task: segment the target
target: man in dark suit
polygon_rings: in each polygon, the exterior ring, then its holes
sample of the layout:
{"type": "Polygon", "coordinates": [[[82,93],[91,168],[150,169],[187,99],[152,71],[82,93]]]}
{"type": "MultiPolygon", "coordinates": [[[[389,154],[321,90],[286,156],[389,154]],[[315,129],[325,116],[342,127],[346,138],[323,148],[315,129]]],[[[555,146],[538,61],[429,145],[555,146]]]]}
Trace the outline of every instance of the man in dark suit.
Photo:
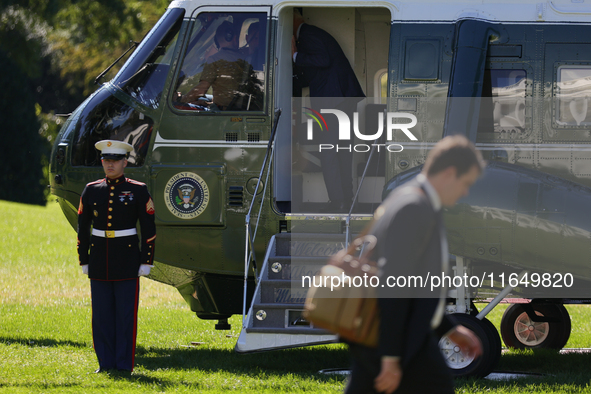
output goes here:
{"type": "Polygon", "coordinates": [[[78,254],[82,272],[90,277],[92,305],[92,322],[93,344],[99,363],[99,368],[96,373],[115,369],[129,374],[133,371],[137,328],[137,313],[139,298],[139,276],[148,275],[153,264],[156,233],[154,217],[154,204],[145,184],[125,177],[123,172],[127,164],[127,153],[134,149],[131,145],[121,141],[111,140],[104,140],[94,144],[102,154],[101,158],[106,177],[86,185],[81,197],[78,212],[78,254]],[[136,228],[138,221],[141,227],[141,242],[139,241],[136,228]]]}
{"type": "MultiPolygon", "coordinates": [[[[347,58],[336,40],[327,32],[317,27],[305,23],[301,13],[296,9],[293,16],[293,23],[294,35],[292,39],[292,56],[294,64],[294,83],[296,92],[301,87],[309,86],[311,98],[322,97],[327,98],[366,97],[347,58]]],[[[321,152],[320,158],[323,175],[332,208],[340,212],[348,210],[353,198],[352,179],[352,151],[331,149],[321,152]]],[[[338,141],[338,124],[336,116],[327,114],[328,132],[320,133],[319,143],[336,145],[338,141]]],[[[353,119],[352,114],[355,110],[358,100],[348,100],[338,99],[331,102],[332,109],[338,109],[347,113],[353,119]]],[[[348,146],[353,141],[346,141],[348,146]]]]}
{"type": "MultiPolygon", "coordinates": [[[[462,326],[458,326],[450,316],[445,315],[446,288],[440,288],[428,299],[419,289],[405,288],[394,288],[386,286],[379,289],[380,325],[379,344],[377,350],[352,343],[350,349],[353,361],[351,378],[345,392],[349,394],[382,392],[391,393],[453,393],[454,389],[451,374],[438,348],[438,339],[445,334],[467,354],[477,356],[482,352],[480,342],[473,332],[462,326]]],[[[484,167],[481,155],[465,137],[453,136],[442,139],[429,154],[421,174],[414,180],[394,190],[376,211],[376,222],[371,232],[379,239],[373,256],[383,267],[381,281],[386,284],[386,278],[414,275],[424,276],[428,273],[447,272],[447,243],[442,218],[441,207],[454,205],[458,199],[466,195],[470,187],[480,175],[484,167]]]]}

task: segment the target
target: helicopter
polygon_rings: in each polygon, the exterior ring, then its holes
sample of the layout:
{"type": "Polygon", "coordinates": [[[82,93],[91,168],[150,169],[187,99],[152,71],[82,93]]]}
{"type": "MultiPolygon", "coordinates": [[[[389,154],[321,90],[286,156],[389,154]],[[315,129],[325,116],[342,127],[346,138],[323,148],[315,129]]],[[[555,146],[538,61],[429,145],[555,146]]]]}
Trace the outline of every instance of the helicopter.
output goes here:
{"type": "Polygon", "coordinates": [[[301,316],[305,291],[291,285],[301,277],[312,273],[366,227],[380,203],[390,191],[419,173],[429,150],[445,135],[463,134],[481,150],[488,164],[483,175],[456,207],[445,210],[447,237],[456,275],[470,274],[485,279],[496,294],[461,285],[449,292],[448,311],[477,333],[485,348],[481,359],[466,358],[443,339],[439,346],[457,375],[484,376],[494,368],[500,356],[500,336],[485,315],[508,295],[521,299],[505,310],[500,331],[507,346],[562,348],[570,336],[571,322],[564,304],[590,304],[591,240],[591,99],[591,6],[584,0],[511,1],[482,3],[413,1],[245,1],[187,0],[173,1],[159,21],[128,56],[114,78],[105,82],[70,115],[55,141],[50,162],[51,189],[68,221],[76,229],[78,201],[85,184],[104,176],[95,143],[104,139],[122,140],[133,145],[125,175],[147,184],[155,204],[158,240],[152,279],[175,287],[198,318],[217,320],[216,329],[229,329],[228,317],[242,313],[243,328],[235,350],[243,353],[336,341],[335,336],[306,322],[301,316]],[[309,88],[295,89],[291,47],[294,8],[299,10],[308,23],[326,30],[339,42],[364,92],[349,117],[350,129],[336,146],[321,146],[312,138],[335,111],[325,110],[333,104],[310,98],[309,88]],[[329,200],[319,158],[322,148],[350,154],[354,200],[344,211],[322,209],[329,200]],[[229,46],[236,53],[223,83],[204,82],[215,61],[230,63],[222,56],[229,46]],[[489,305],[479,312],[474,301],[489,299],[489,305]],[[233,93],[223,97],[222,88],[233,93]]]}

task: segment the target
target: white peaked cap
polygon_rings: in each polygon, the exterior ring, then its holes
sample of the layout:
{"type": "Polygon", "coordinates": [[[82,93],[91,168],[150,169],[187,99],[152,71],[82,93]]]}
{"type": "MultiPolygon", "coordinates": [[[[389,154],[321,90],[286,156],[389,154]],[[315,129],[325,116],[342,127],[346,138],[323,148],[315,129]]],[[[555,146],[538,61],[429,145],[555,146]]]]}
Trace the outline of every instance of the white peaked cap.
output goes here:
{"type": "Polygon", "coordinates": [[[108,156],[126,156],[129,151],[130,153],[133,149],[133,146],[125,142],[120,141],[116,140],[102,140],[95,144],[96,149],[100,150],[103,157],[108,156]]]}

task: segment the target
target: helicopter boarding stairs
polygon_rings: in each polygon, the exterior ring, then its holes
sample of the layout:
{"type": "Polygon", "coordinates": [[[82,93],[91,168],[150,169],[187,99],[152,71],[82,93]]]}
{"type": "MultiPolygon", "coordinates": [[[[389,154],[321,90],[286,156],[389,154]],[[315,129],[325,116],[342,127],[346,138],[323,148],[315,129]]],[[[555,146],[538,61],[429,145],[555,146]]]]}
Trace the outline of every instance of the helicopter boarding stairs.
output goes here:
{"type": "Polygon", "coordinates": [[[302,317],[306,295],[305,290],[301,290],[302,276],[314,277],[326,263],[329,255],[345,247],[345,234],[308,234],[280,233],[273,236],[266,253],[250,308],[243,318],[243,326],[235,350],[242,353],[337,342],[337,337],[326,330],[314,327],[302,317]]]}

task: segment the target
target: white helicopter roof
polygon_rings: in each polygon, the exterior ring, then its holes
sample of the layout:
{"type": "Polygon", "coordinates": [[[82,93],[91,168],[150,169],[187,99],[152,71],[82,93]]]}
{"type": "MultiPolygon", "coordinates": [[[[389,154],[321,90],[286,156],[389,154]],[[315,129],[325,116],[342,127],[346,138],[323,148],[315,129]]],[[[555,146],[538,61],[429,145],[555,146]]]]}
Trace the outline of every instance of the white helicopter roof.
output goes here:
{"type": "Polygon", "coordinates": [[[548,0],[544,2],[537,0],[510,0],[490,1],[478,3],[473,0],[454,1],[426,0],[365,1],[361,0],[315,1],[308,0],[296,1],[271,0],[267,1],[255,0],[178,0],[171,2],[169,8],[186,8],[191,15],[195,8],[206,6],[212,7],[243,6],[272,6],[274,15],[278,15],[281,10],[286,7],[346,7],[363,8],[368,7],[389,9],[393,21],[443,22],[469,18],[493,21],[514,22],[591,22],[591,0],[548,0]]]}

